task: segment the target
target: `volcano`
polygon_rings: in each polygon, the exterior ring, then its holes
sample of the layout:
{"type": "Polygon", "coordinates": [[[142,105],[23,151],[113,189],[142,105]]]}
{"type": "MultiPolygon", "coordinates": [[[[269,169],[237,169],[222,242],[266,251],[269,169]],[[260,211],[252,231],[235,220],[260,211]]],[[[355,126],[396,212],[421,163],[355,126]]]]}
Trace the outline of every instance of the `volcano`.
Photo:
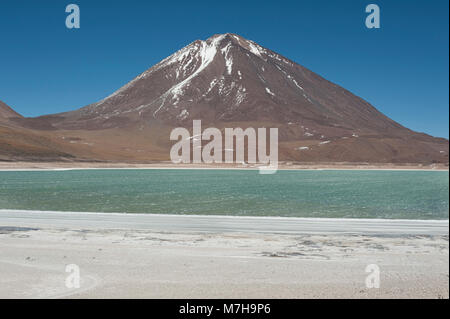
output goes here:
{"type": "Polygon", "coordinates": [[[34,130],[50,132],[62,139],[68,138],[74,144],[82,144],[83,151],[75,151],[74,156],[101,160],[144,161],[169,159],[169,131],[175,127],[192,127],[192,120],[201,120],[206,125],[220,128],[229,127],[278,127],[280,134],[280,159],[285,161],[308,162],[426,163],[448,163],[448,141],[412,131],[387,117],[366,101],[293,61],[236,34],[218,34],[204,41],[200,40],[195,41],[158,63],[103,100],[74,111],[28,119],[15,118],[15,124],[34,130]],[[111,136],[116,137],[112,143],[111,136]]]}

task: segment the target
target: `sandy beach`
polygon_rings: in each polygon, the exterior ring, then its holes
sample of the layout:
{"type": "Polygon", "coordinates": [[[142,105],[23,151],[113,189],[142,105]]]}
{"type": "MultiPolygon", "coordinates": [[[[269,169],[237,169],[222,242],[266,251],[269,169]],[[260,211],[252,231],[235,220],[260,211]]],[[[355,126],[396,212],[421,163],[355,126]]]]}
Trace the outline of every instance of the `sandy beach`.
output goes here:
{"type": "Polygon", "coordinates": [[[449,298],[449,286],[448,221],[362,220],[260,217],[192,216],[40,212],[0,210],[0,297],[5,298],[449,298]],[[81,278],[81,288],[65,288],[66,268],[70,263],[79,266],[81,278]],[[367,288],[365,282],[367,275],[365,271],[368,264],[376,264],[380,270],[380,288],[367,288]]]}

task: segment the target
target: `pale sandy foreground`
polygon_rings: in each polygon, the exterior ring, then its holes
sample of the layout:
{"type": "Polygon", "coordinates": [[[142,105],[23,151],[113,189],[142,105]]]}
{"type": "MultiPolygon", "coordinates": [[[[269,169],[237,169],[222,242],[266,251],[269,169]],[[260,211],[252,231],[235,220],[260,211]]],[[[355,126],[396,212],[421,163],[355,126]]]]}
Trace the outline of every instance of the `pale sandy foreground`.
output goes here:
{"type": "Polygon", "coordinates": [[[59,213],[0,210],[0,298],[407,298],[449,298],[449,268],[448,221],[332,220],[328,219],[266,218],[190,216],[59,213]],[[79,265],[81,273],[81,287],[77,289],[66,288],[66,267],[69,263],[79,265]],[[367,274],[365,270],[368,264],[376,264],[380,269],[380,289],[367,289],[365,282],[367,274]]]}

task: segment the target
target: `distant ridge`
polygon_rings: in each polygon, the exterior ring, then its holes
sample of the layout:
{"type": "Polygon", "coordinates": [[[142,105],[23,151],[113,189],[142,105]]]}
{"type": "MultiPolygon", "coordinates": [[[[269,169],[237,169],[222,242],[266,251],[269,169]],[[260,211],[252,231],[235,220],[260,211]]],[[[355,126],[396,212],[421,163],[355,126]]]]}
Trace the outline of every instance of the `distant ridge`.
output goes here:
{"type": "Polygon", "coordinates": [[[5,102],[0,101],[0,119],[7,120],[5,119],[16,118],[22,118],[22,116],[11,108],[11,107],[4,103],[5,102]]]}

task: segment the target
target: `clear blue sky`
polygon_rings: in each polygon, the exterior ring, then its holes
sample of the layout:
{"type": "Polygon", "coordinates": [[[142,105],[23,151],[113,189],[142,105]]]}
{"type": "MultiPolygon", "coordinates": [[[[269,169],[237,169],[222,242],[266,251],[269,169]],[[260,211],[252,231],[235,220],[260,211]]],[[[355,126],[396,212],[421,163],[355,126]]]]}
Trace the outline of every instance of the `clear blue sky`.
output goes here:
{"type": "Polygon", "coordinates": [[[136,76],[175,51],[197,39],[205,39],[213,34],[230,32],[240,34],[297,62],[365,99],[391,118],[412,129],[448,138],[449,132],[449,0],[418,1],[410,0],[358,0],[232,1],[154,1],[132,0],[123,1],[83,0],[18,0],[0,2],[0,99],[25,116],[35,116],[75,109],[102,99],[136,76]],[[81,30],[70,30],[65,27],[65,6],[71,3],[79,4],[81,11],[81,30]],[[366,29],[365,24],[365,5],[377,3],[381,9],[381,29],[366,29]]]}

